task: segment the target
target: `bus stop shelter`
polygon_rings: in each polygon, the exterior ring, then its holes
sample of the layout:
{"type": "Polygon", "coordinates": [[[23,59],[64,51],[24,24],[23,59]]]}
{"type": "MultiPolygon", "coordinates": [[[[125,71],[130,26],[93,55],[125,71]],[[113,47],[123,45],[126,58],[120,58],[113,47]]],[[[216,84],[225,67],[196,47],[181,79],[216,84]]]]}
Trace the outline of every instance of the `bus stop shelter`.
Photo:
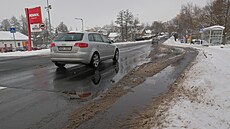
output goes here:
{"type": "Polygon", "coordinates": [[[225,28],[225,27],[217,25],[215,26],[211,26],[203,29],[202,37],[205,43],[206,41],[207,45],[217,45],[222,44],[223,38],[223,32],[225,28]]]}

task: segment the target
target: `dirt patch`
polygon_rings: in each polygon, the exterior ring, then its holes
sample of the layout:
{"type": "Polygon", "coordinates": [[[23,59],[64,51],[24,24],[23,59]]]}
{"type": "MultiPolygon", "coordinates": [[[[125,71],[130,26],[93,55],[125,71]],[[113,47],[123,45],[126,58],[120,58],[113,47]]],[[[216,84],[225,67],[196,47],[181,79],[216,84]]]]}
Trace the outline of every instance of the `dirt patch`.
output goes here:
{"type": "Polygon", "coordinates": [[[172,47],[160,45],[155,50],[150,53],[149,58],[151,58],[151,62],[138,66],[131,71],[125,76],[117,83],[110,90],[104,94],[100,96],[101,98],[91,103],[84,105],[81,107],[77,109],[70,115],[69,122],[65,128],[71,129],[79,126],[84,122],[90,119],[97,114],[106,110],[107,109],[122,96],[126,94],[131,91],[129,90],[134,87],[135,87],[144,82],[146,77],[150,77],[156,74],[171,64],[172,64],[178,61],[184,57],[185,51],[182,49],[177,49],[172,47]],[[164,55],[162,56],[156,56],[158,55],[164,55]]]}

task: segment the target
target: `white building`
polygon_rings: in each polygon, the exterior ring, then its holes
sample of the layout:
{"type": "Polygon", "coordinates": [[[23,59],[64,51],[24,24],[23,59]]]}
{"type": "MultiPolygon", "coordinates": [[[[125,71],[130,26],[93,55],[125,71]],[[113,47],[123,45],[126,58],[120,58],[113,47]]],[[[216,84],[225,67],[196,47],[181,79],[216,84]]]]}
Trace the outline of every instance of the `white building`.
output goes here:
{"type": "MultiPolygon", "coordinates": [[[[28,36],[25,35],[19,32],[14,33],[15,37],[15,41],[14,38],[13,33],[10,33],[10,31],[0,31],[0,49],[5,48],[10,48],[14,49],[20,47],[27,47],[28,45],[28,36]]],[[[32,45],[33,47],[33,42],[32,45]]]]}

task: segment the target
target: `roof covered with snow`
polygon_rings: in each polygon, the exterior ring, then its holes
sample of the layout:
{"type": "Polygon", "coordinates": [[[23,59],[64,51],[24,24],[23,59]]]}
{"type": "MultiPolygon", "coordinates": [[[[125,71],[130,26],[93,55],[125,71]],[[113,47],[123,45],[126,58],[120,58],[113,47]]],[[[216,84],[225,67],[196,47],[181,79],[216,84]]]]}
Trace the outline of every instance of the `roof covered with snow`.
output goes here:
{"type": "Polygon", "coordinates": [[[110,38],[114,38],[120,35],[118,34],[120,33],[113,32],[111,33],[110,33],[108,37],[110,38]]]}
{"type": "Polygon", "coordinates": [[[214,25],[216,26],[212,26],[205,28],[203,29],[205,30],[224,30],[226,28],[224,26],[214,25]]]}
{"type": "Polygon", "coordinates": [[[146,34],[151,34],[153,32],[150,30],[145,30],[146,34]]]}
{"type": "MultiPolygon", "coordinates": [[[[10,41],[14,40],[13,35],[13,33],[10,33],[10,31],[0,31],[0,41],[10,41]]],[[[15,36],[15,40],[22,41],[24,41],[28,40],[28,36],[25,35],[19,32],[17,32],[14,34],[15,36]]]]}

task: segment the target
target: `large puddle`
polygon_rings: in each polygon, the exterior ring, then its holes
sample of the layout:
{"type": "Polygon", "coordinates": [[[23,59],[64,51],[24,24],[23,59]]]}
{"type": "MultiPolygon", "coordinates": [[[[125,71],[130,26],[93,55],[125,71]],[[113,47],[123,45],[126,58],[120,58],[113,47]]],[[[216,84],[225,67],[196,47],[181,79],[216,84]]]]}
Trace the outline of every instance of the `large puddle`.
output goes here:
{"type": "Polygon", "coordinates": [[[135,111],[140,111],[155,98],[169,89],[169,85],[173,83],[178,77],[181,73],[189,64],[196,56],[198,54],[194,51],[190,51],[186,53],[185,58],[176,63],[169,66],[157,74],[152,77],[147,78],[145,82],[138,86],[132,89],[132,92],[130,92],[126,95],[122,97],[112,105],[112,107],[106,111],[97,115],[92,119],[86,122],[78,128],[81,129],[96,129],[101,128],[99,129],[112,128],[110,127],[117,128],[124,128],[126,127],[122,127],[123,121],[135,115],[135,111]]]}
{"type": "Polygon", "coordinates": [[[95,70],[85,66],[79,67],[81,66],[74,66],[68,67],[64,69],[57,69],[55,73],[55,76],[53,81],[54,91],[60,92],[63,95],[69,99],[71,99],[80,102],[85,102],[96,99],[101,97],[99,96],[108,90],[125,75],[130,71],[137,66],[147,62],[150,60],[147,57],[152,49],[150,46],[150,44],[146,44],[146,46],[138,46],[133,48],[129,50],[121,51],[121,55],[119,63],[113,64],[113,62],[111,61],[106,61],[102,62],[99,68],[95,70]],[[135,49],[139,51],[132,50],[135,49]]]}

